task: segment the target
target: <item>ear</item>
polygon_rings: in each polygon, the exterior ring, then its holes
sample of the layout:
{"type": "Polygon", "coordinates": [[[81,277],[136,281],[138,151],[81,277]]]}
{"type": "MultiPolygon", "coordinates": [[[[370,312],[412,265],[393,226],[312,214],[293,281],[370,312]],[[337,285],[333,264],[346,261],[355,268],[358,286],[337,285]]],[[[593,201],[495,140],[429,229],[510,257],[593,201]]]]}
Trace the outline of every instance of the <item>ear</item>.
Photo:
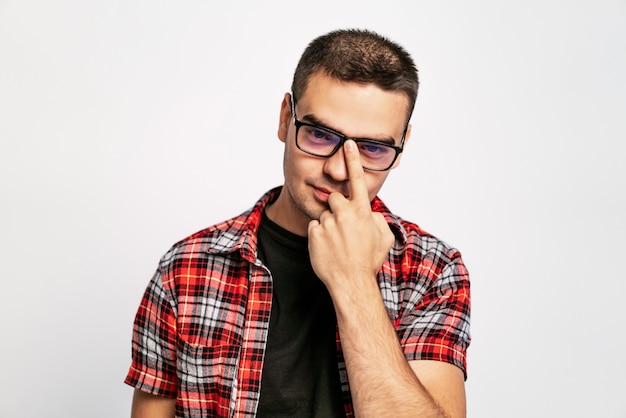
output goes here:
{"type": "Polygon", "coordinates": [[[278,133],[278,137],[281,142],[286,142],[289,128],[291,121],[292,114],[291,103],[291,97],[290,93],[285,93],[284,97],[281,104],[279,119],[278,133]]]}
{"type": "MultiPolygon", "coordinates": [[[[403,148],[405,148],[410,138],[411,132],[411,127],[412,129],[411,123],[407,125],[406,133],[404,139],[403,148]]],[[[392,169],[395,169],[399,164],[403,153],[400,153],[397,158],[392,167],[392,169]]]]}
{"type": "Polygon", "coordinates": [[[406,135],[405,133],[404,145],[405,147],[408,142],[411,135],[412,124],[411,126],[410,122],[407,126],[406,135]]]}

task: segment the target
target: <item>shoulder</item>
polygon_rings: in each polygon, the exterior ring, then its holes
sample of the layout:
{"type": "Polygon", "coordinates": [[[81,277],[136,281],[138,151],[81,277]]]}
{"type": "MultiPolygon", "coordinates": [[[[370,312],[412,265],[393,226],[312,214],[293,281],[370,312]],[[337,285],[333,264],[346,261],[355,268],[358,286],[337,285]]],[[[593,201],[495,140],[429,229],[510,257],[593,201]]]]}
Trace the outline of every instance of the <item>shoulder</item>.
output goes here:
{"type": "Polygon", "coordinates": [[[372,204],[372,210],[382,213],[393,232],[396,237],[396,249],[413,254],[421,259],[426,257],[439,259],[443,262],[447,263],[457,258],[461,257],[460,251],[456,248],[448,243],[420,227],[417,223],[409,221],[391,212],[383,202],[379,198],[375,198],[372,204]]]}
{"type": "Polygon", "coordinates": [[[277,189],[273,189],[261,197],[253,207],[234,217],[203,229],[188,236],[175,243],[163,256],[160,261],[160,268],[167,267],[178,260],[216,255],[236,254],[252,261],[256,252],[256,235],[265,206],[274,199],[277,194],[277,189]]]}
{"type": "Polygon", "coordinates": [[[203,252],[215,252],[226,251],[236,245],[246,231],[251,211],[247,211],[239,215],[196,232],[186,237],[174,244],[166,254],[181,254],[203,252]]]}
{"type": "Polygon", "coordinates": [[[406,239],[404,243],[404,249],[418,254],[423,258],[435,258],[439,259],[446,264],[454,260],[461,258],[461,252],[455,247],[445,241],[425,230],[415,223],[399,219],[399,221],[405,234],[406,239]]]}
{"type": "Polygon", "coordinates": [[[406,220],[390,211],[379,198],[373,200],[372,209],[383,213],[396,238],[395,244],[391,251],[390,258],[392,264],[405,280],[417,279],[428,288],[433,284],[437,282],[443,283],[451,280],[456,282],[455,286],[469,287],[469,275],[463,261],[461,253],[457,248],[422,228],[416,223],[406,220]]]}

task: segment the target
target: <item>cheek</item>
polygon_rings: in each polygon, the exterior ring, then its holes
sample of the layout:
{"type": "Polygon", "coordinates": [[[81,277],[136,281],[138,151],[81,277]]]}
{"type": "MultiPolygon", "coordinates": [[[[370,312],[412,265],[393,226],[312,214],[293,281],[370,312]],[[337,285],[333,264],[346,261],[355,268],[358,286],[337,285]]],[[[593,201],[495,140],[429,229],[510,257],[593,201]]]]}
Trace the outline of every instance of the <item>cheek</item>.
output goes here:
{"type": "Polygon", "coordinates": [[[383,173],[366,173],[370,176],[366,176],[366,180],[369,198],[371,202],[379,192],[387,177],[388,171],[383,173]]]}
{"type": "Polygon", "coordinates": [[[283,167],[285,176],[289,176],[291,178],[301,178],[317,176],[322,169],[323,160],[304,153],[297,148],[292,139],[285,146],[283,161],[283,167]]]}
{"type": "Polygon", "coordinates": [[[306,170],[303,166],[303,159],[298,150],[290,141],[285,145],[285,149],[283,159],[283,169],[286,181],[293,180],[302,176],[302,172],[306,170]]]}

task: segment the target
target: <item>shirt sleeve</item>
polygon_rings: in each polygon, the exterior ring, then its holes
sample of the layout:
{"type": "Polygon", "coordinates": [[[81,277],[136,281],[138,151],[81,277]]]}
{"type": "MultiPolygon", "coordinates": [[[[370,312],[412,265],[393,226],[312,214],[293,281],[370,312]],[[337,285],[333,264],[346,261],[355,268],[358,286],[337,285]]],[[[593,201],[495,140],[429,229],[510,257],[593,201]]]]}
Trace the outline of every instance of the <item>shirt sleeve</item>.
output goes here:
{"type": "Polygon", "coordinates": [[[434,277],[421,277],[416,279],[423,284],[425,280],[431,283],[424,294],[421,286],[416,286],[410,299],[414,301],[398,320],[397,331],[407,360],[433,360],[446,362],[459,366],[467,379],[466,352],[470,342],[470,285],[468,272],[458,252],[454,251],[446,264],[441,259],[437,260],[443,264],[443,268],[439,269],[440,273],[434,277]]]}
{"type": "Polygon", "coordinates": [[[130,368],[124,382],[129,385],[141,390],[152,394],[171,398],[175,398],[177,394],[176,357],[176,317],[171,295],[164,289],[162,275],[158,269],[149,283],[136,314],[133,327],[132,348],[132,360],[130,368]]]}

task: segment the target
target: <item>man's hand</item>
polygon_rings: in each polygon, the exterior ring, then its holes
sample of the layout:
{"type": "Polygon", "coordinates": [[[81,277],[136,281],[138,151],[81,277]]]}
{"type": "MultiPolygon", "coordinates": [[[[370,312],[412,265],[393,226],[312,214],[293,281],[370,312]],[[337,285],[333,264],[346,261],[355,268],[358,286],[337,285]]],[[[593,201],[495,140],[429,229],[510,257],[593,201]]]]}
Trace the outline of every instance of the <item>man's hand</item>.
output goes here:
{"type": "Polygon", "coordinates": [[[394,237],[382,214],[372,212],[364,172],[356,144],[348,139],[343,148],[349,178],[350,194],[349,199],[338,193],[332,193],[329,197],[328,202],[330,209],[322,213],[319,220],[312,220],[308,225],[309,249],[312,265],[317,275],[326,285],[331,295],[337,291],[348,291],[361,287],[364,279],[374,282],[377,274],[394,242],[394,237]]]}

